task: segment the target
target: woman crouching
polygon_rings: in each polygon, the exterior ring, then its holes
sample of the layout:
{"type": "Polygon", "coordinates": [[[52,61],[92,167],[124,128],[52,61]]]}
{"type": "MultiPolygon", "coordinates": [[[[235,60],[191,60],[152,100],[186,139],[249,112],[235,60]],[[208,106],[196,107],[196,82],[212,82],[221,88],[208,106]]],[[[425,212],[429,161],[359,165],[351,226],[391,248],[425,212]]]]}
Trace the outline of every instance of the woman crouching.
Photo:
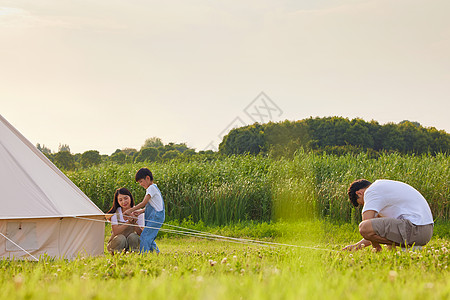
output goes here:
{"type": "Polygon", "coordinates": [[[137,217],[124,217],[122,213],[134,206],[134,200],[130,191],[126,188],[121,188],[116,190],[112,207],[108,212],[109,214],[113,214],[111,218],[112,232],[111,237],[107,245],[107,249],[112,255],[115,252],[129,251],[134,252],[134,251],[139,252],[139,247],[140,235],[145,223],[144,218],[144,214],[141,214],[137,217]]]}

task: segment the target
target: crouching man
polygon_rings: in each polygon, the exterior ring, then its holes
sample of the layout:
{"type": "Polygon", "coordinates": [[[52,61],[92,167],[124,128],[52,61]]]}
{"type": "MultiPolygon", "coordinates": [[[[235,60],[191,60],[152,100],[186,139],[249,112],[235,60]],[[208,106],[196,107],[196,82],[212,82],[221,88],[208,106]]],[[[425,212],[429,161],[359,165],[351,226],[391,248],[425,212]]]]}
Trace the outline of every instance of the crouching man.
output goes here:
{"type": "Polygon", "coordinates": [[[343,250],[358,250],[370,245],[377,251],[381,250],[380,244],[385,244],[391,246],[422,246],[429,242],[433,233],[433,217],[429,206],[426,200],[416,189],[405,183],[397,181],[387,180],[377,180],[373,183],[363,179],[353,181],[348,190],[348,195],[351,202],[354,206],[363,205],[362,214],[362,221],[358,227],[363,239],[355,244],[346,246],[343,250]]]}

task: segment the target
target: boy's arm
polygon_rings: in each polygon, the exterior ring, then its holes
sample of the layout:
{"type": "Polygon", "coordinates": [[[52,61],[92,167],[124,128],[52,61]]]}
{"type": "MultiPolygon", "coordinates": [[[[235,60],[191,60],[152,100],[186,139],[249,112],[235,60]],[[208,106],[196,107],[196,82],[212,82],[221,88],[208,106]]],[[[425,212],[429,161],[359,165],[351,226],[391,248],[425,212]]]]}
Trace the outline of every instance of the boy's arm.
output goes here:
{"type": "Polygon", "coordinates": [[[122,214],[127,215],[129,215],[136,210],[143,208],[144,208],[151,198],[151,197],[148,193],[144,198],[142,202],[131,208],[127,210],[122,214]]]}
{"type": "Polygon", "coordinates": [[[141,214],[145,212],[145,209],[141,209],[139,210],[135,210],[133,213],[134,216],[137,217],[141,214]]]}

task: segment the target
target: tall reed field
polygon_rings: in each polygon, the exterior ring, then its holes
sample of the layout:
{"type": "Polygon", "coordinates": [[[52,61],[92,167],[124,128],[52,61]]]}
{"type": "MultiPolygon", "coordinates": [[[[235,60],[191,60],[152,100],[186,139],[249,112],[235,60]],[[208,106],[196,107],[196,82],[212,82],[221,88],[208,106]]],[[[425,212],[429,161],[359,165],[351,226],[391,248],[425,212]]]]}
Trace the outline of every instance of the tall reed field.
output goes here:
{"type": "Polygon", "coordinates": [[[69,173],[69,178],[95,203],[105,212],[111,207],[115,190],[120,187],[127,187],[132,193],[136,202],[142,201],[145,193],[144,189],[135,182],[134,177],[137,170],[142,167],[147,167],[153,172],[154,180],[161,191],[165,202],[166,212],[166,220],[176,220],[191,219],[195,222],[202,221],[206,224],[213,225],[221,225],[239,221],[250,220],[271,221],[272,203],[271,182],[269,174],[270,167],[272,162],[267,158],[250,156],[235,156],[207,162],[186,162],[173,160],[165,163],[146,163],[119,165],[113,164],[106,164],[69,173]]]}
{"type": "Polygon", "coordinates": [[[410,184],[423,194],[428,201],[436,221],[448,221],[450,214],[450,158],[448,154],[428,155],[417,156],[413,155],[387,154],[372,158],[365,154],[339,156],[326,154],[320,155],[299,151],[293,159],[275,159],[268,157],[250,155],[225,157],[212,161],[184,161],[174,160],[163,163],[145,163],[118,165],[114,164],[106,164],[67,173],[70,179],[105,212],[111,207],[115,190],[120,187],[127,187],[133,194],[136,202],[142,201],[144,190],[134,180],[135,172],[142,167],[148,167],[154,174],[155,182],[162,192],[166,207],[166,220],[178,220],[189,219],[195,222],[201,221],[208,225],[221,225],[248,220],[266,222],[277,220],[324,218],[334,221],[357,223],[361,218],[359,209],[355,210],[350,204],[346,193],[349,185],[353,180],[363,178],[372,181],[379,179],[399,180],[410,184]]]}

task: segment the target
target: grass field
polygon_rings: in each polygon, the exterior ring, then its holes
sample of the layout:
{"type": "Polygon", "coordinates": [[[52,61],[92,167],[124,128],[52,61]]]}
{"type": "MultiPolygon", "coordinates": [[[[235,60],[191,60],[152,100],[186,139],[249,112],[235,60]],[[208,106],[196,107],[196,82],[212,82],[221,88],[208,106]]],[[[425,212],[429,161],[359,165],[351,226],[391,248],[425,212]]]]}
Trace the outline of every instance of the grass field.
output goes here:
{"type": "MultiPolygon", "coordinates": [[[[134,182],[134,173],[141,167],[149,167],[153,172],[166,204],[166,220],[169,224],[178,225],[225,236],[243,237],[293,245],[271,247],[176,236],[160,231],[157,242],[162,253],[142,255],[131,253],[112,256],[107,253],[99,257],[80,257],[72,261],[44,258],[37,262],[0,260],[0,299],[212,299],[359,299],[368,298],[391,299],[450,299],[450,276],[449,272],[450,242],[449,204],[450,192],[450,158],[447,154],[415,156],[411,155],[385,154],[375,160],[364,154],[340,156],[299,152],[293,159],[274,159],[258,156],[224,157],[215,161],[201,162],[173,161],[166,163],[116,165],[106,164],[69,173],[69,178],[105,212],[110,207],[115,189],[124,186],[129,187],[138,203],[143,198],[144,190],[134,182]],[[360,211],[352,209],[345,192],[350,182],[362,177],[372,180],[379,178],[401,180],[414,186],[428,199],[436,221],[435,233],[431,242],[420,251],[411,252],[398,250],[373,253],[370,247],[355,253],[339,251],[346,245],[361,240],[356,227],[361,218],[360,211]]],[[[105,244],[111,230],[107,226],[105,244]]]]}
{"type": "Polygon", "coordinates": [[[0,299],[7,299],[130,299],[351,299],[371,298],[388,299],[450,299],[449,253],[448,226],[436,226],[437,234],[429,244],[420,251],[413,252],[391,251],[373,253],[369,247],[359,252],[352,253],[336,251],[359,238],[354,226],[349,224],[335,225],[326,222],[310,221],[298,223],[247,224],[208,229],[217,233],[238,236],[256,236],[261,239],[329,250],[292,247],[266,247],[222,242],[187,237],[181,238],[164,235],[157,240],[161,253],[142,255],[132,253],[112,256],[108,254],[100,257],[80,257],[72,261],[45,259],[38,262],[0,260],[0,299]],[[263,236],[276,236],[271,238],[263,236]]]}

